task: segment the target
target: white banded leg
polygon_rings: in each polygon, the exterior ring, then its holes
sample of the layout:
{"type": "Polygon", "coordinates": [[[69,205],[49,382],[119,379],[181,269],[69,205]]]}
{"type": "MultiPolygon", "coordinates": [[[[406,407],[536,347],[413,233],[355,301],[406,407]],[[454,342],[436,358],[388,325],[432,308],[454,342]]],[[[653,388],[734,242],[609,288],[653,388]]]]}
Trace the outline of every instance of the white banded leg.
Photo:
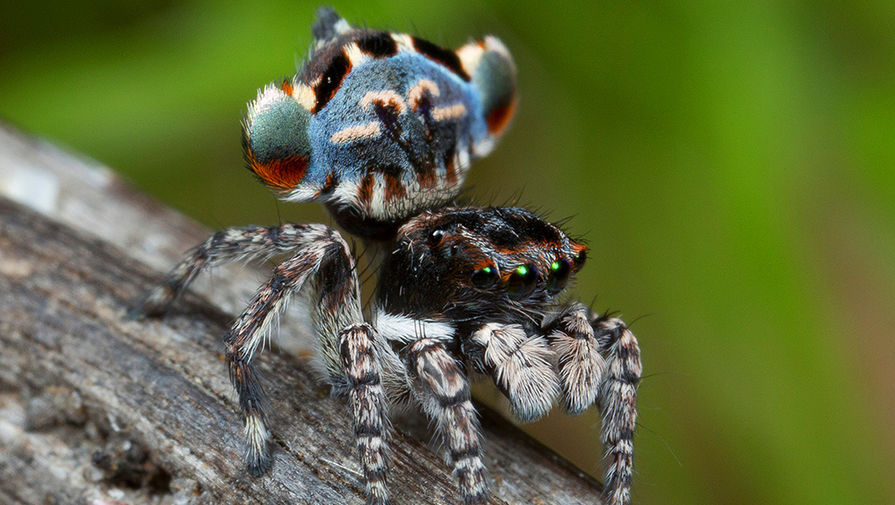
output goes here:
{"type": "Polygon", "coordinates": [[[231,381],[238,394],[239,404],[244,416],[246,441],[245,460],[248,471],[255,476],[263,474],[270,466],[268,443],[269,434],[265,412],[265,401],[262,387],[251,362],[257,349],[267,338],[273,322],[285,307],[291,294],[300,289],[309,275],[319,267],[320,259],[319,252],[306,251],[302,255],[294,257],[275,268],[274,274],[255,294],[249,306],[237,320],[224,339],[231,381]]]}
{"type": "Polygon", "coordinates": [[[603,499],[607,505],[625,505],[630,503],[630,489],[633,472],[633,438],[637,415],[636,404],[636,391],[642,372],[640,350],[635,336],[621,319],[603,316],[599,316],[592,323],[601,351],[607,362],[606,372],[600,388],[599,401],[602,419],[601,428],[601,441],[606,449],[609,462],[605,477],[603,499]]]}
{"type": "Polygon", "coordinates": [[[448,451],[454,474],[466,505],[483,505],[487,498],[487,485],[484,466],[481,457],[481,447],[479,437],[480,427],[476,411],[472,405],[468,381],[454,359],[441,343],[431,338],[425,338],[412,343],[406,351],[407,366],[414,379],[418,397],[426,413],[434,423],[448,451]]]}
{"type": "Polygon", "coordinates": [[[340,356],[347,382],[348,394],[351,401],[353,412],[356,444],[359,454],[370,505],[384,505],[388,503],[388,494],[386,485],[388,468],[386,408],[386,399],[382,383],[382,368],[375,345],[375,332],[369,324],[359,324],[343,330],[340,335],[340,356]]]}

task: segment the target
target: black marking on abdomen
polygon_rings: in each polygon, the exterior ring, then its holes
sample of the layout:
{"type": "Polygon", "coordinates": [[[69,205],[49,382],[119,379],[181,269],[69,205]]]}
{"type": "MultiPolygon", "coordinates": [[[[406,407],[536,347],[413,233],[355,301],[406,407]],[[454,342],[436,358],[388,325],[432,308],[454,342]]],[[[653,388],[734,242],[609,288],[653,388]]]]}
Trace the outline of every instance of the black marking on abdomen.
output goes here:
{"type": "Polygon", "coordinates": [[[358,47],[365,53],[375,58],[380,58],[392,56],[397,53],[397,44],[388,32],[372,32],[365,35],[357,41],[358,47]]]}
{"type": "Polygon", "coordinates": [[[444,66],[466,81],[470,81],[470,77],[463,68],[458,55],[453,51],[443,48],[423,39],[412,37],[414,47],[419,53],[444,66]]]}
{"type": "Polygon", "coordinates": [[[314,112],[315,114],[324,108],[338,90],[344,78],[351,71],[351,63],[348,57],[342,52],[331,59],[328,65],[315,89],[315,103],[314,112]]]}

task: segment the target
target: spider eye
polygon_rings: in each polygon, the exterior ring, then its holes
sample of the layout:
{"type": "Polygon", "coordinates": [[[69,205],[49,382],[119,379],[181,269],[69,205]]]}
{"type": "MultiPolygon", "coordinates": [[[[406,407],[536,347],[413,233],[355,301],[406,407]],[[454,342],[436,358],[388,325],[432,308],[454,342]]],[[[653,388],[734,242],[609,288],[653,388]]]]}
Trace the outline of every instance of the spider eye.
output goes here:
{"type": "Polygon", "coordinates": [[[587,257],[587,253],[586,249],[581,249],[573,259],[573,263],[575,271],[579,270],[584,266],[587,257]]]}
{"type": "Polygon", "coordinates": [[[489,266],[487,266],[474,272],[472,276],[472,280],[473,284],[476,288],[483,289],[493,286],[498,281],[498,274],[496,268],[489,266]]]}
{"type": "Polygon", "coordinates": [[[433,247],[441,243],[444,238],[444,231],[439,229],[440,230],[435,230],[429,235],[428,240],[428,244],[433,247]]]}
{"type": "Polygon", "coordinates": [[[566,285],[568,281],[571,268],[569,261],[565,259],[560,259],[552,262],[550,266],[550,272],[547,283],[547,288],[550,293],[553,294],[560,292],[566,285]]]}
{"type": "Polygon", "coordinates": [[[531,293],[537,285],[537,271],[532,265],[519,265],[510,276],[507,285],[507,291],[510,296],[516,298],[521,298],[531,293]]]}

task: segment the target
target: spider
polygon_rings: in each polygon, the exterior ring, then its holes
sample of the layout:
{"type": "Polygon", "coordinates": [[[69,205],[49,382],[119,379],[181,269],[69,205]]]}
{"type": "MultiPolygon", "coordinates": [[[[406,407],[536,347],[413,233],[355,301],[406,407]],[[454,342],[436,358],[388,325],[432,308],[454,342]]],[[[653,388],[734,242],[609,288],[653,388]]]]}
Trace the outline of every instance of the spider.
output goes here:
{"type": "Polygon", "coordinates": [[[264,88],[250,105],[244,125],[244,143],[249,169],[287,201],[321,201],[346,231],[383,247],[380,270],[368,322],[364,315],[354,257],[339,231],[321,224],[284,224],[277,226],[232,228],[216,233],[191,251],[139,306],[143,315],[162,315],[202,270],[230,261],[286,256],[224,337],[228,367],[245,421],[245,462],[251,475],[262,475],[271,465],[262,388],[252,362],[292,295],[307,293],[316,334],[317,355],[335,392],[346,395],[352,404],[356,442],[370,504],[387,504],[389,406],[416,402],[434,423],[466,504],[485,504],[488,492],[477,417],[470,395],[468,374],[488,374],[509,400],[516,417],[526,422],[547,414],[558,396],[567,412],[580,413],[597,403],[603,416],[601,438],[609,458],[603,500],[612,505],[629,503],[637,388],[641,373],[640,353],[635,336],[619,318],[596,314],[582,303],[561,301],[560,294],[586,261],[586,247],[527,209],[511,207],[453,207],[470,161],[490,152],[512,115],[515,104],[515,66],[501,41],[489,36],[451,51],[408,35],[352,28],[332,10],[323,8],[312,30],[317,41],[310,59],[296,77],[264,88]]]}

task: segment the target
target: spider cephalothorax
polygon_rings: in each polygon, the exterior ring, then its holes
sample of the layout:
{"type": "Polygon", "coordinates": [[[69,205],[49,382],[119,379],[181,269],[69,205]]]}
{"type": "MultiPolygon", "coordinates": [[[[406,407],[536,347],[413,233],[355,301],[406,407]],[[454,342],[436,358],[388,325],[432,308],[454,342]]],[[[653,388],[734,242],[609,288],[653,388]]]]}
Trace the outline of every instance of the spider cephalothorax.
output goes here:
{"type": "Polygon", "coordinates": [[[572,273],[582,267],[585,256],[585,247],[569,239],[561,230],[522,208],[479,208],[473,207],[429,211],[414,218],[401,228],[395,249],[382,266],[378,295],[385,308],[397,308],[411,315],[471,322],[506,320],[517,322],[534,319],[534,314],[542,313],[552,297],[564,288],[572,273]],[[413,286],[392,280],[414,278],[413,286]]]}
{"type": "Polygon", "coordinates": [[[602,413],[601,438],[609,459],[603,501],[613,505],[629,503],[637,386],[642,371],[637,340],[622,320],[596,314],[582,304],[564,302],[558,297],[585,261],[586,249],[556,226],[521,208],[449,207],[461,188],[469,161],[490,151],[512,115],[515,99],[515,69],[506,48],[492,36],[450,51],[409,35],[354,29],[329,9],[322,9],[313,30],[318,43],[299,75],[263,89],[249,107],[244,126],[244,144],[250,170],[288,201],[320,200],[349,233],[378,241],[384,254],[368,323],[365,319],[354,256],[339,232],[321,224],[285,224],[277,226],[233,228],[216,233],[191,251],[142,302],[143,314],[161,315],[203,269],[225,262],[285,256],[225,337],[227,363],[245,423],[247,469],[256,476],[271,466],[268,428],[260,384],[252,362],[292,295],[305,292],[317,336],[317,354],[332,388],[350,398],[355,425],[355,437],[370,504],[388,503],[388,404],[409,400],[418,404],[436,425],[466,505],[485,503],[488,485],[481,456],[477,413],[470,399],[468,371],[490,375],[522,420],[534,420],[549,411],[558,397],[569,413],[579,413],[596,404],[602,413]]]}

